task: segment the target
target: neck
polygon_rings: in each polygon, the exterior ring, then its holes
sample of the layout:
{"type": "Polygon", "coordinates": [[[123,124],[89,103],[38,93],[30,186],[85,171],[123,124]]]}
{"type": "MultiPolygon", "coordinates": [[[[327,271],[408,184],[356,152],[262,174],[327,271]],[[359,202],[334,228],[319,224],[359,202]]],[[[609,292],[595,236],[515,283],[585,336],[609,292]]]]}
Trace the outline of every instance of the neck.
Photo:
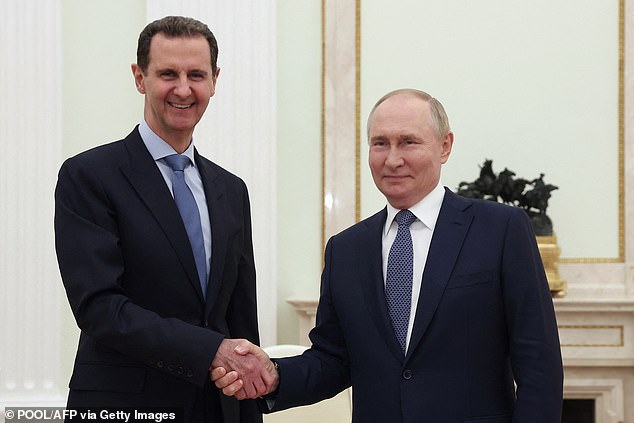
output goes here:
{"type": "Polygon", "coordinates": [[[172,138],[166,138],[160,137],[163,138],[177,153],[182,154],[188,148],[191,143],[191,137],[190,137],[186,139],[178,140],[174,140],[172,136],[172,138]]]}

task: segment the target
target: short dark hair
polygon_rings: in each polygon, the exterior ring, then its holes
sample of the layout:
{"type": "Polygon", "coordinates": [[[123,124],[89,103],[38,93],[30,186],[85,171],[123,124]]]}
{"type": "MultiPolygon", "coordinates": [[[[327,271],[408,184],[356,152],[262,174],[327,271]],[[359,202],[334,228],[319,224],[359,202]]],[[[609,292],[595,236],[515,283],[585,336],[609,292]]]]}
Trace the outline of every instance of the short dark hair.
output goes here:
{"type": "Polygon", "coordinates": [[[148,68],[150,57],[150,46],[152,37],[158,33],[162,33],[168,37],[191,37],[202,36],[207,40],[210,50],[212,70],[215,76],[217,69],[217,63],[218,49],[217,42],[214,35],[206,24],[192,18],[180,16],[168,16],[152,22],[147,25],[139,35],[137,51],[137,64],[145,74],[148,68]]]}

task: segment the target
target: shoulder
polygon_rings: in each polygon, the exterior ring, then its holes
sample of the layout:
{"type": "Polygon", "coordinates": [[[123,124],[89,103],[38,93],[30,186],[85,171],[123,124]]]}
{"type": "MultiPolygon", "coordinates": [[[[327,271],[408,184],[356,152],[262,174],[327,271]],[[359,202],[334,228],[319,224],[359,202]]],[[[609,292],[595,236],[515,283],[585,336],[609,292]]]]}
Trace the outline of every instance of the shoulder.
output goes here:
{"type": "Polygon", "coordinates": [[[366,240],[368,236],[371,238],[375,236],[380,238],[381,234],[387,215],[386,209],[384,208],[373,215],[364,219],[334,235],[330,238],[329,242],[342,243],[356,242],[362,238],[366,240]]]}
{"type": "Polygon", "coordinates": [[[65,160],[59,169],[58,178],[58,184],[64,185],[71,181],[74,184],[101,184],[107,180],[109,180],[115,175],[119,173],[115,170],[119,168],[125,156],[123,143],[122,140],[95,147],[80,153],[65,160]]]}
{"type": "Polygon", "coordinates": [[[103,165],[111,161],[115,158],[120,157],[124,150],[123,141],[121,140],[94,147],[79,153],[65,160],[64,164],[66,165],[83,166],[98,166],[103,165]]]}
{"type": "Polygon", "coordinates": [[[238,188],[242,190],[247,191],[246,185],[243,179],[235,174],[227,170],[221,166],[203,156],[196,151],[195,160],[203,179],[208,179],[214,181],[221,181],[226,185],[238,188]]]}
{"type": "Polygon", "coordinates": [[[457,224],[470,226],[469,233],[485,234],[490,237],[496,234],[504,234],[511,228],[526,228],[531,226],[526,212],[521,208],[488,200],[466,198],[453,193],[447,190],[438,219],[437,226],[445,230],[453,227],[457,224]]]}
{"type": "Polygon", "coordinates": [[[446,189],[445,197],[443,203],[443,208],[450,208],[465,212],[471,213],[475,216],[490,216],[494,218],[498,218],[516,216],[522,216],[527,214],[523,210],[517,207],[494,201],[481,199],[466,198],[454,193],[448,189],[446,189]]]}
{"type": "Polygon", "coordinates": [[[149,155],[136,128],[132,132],[122,139],[110,142],[97,146],[91,148],[77,154],[65,160],[62,167],[81,168],[96,170],[102,168],[107,168],[112,165],[120,164],[124,161],[128,161],[132,150],[144,151],[149,155]]]}

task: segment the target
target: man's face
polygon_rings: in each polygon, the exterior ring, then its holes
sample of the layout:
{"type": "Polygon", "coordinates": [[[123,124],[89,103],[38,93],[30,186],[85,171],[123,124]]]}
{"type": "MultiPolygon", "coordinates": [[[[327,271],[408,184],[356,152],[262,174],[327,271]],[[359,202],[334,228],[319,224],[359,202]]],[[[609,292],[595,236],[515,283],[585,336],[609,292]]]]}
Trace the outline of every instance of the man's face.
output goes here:
{"type": "Polygon", "coordinates": [[[187,148],[195,126],[199,121],[207,108],[210,98],[214,95],[216,79],[220,70],[213,74],[209,46],[207,41],[203,36],[170,38],[159,32],[151,39],[148,69],[144,74],[136,63],[132,68],[138,91],[145,95],[144,117],[151,129],[178,150],[187,148]]]}
{"type": "Polygon", "coordinates": [[[453,133],[448,133],[442,140],[438,139],[430,118],[430,108],[428,102],[409,94],[398,94],[387,99],[376,108],[370,120],[369,139],[369,164],[374,181],[377,187],[384,195],[392,206],[398,209],[409,208],[421,200],[437,186],[440,177],[441,167],[449,158],[453,141],[453,133]]]}

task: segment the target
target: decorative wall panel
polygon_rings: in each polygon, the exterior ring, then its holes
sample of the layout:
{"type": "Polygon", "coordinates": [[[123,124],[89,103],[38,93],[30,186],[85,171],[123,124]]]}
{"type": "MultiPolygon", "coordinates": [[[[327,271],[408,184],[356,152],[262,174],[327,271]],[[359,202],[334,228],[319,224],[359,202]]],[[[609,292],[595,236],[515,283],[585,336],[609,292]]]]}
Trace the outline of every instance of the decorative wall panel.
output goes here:
{"type": "Polygon", "coordinates": [[[65,300],[54,253],[53,226],[53,194],[61,148],[61,0],[7,0],[0,3],[0,89],[0,114],[2,118],[0,129],[0,332],[0,404],[58,404],[65,396],[67,382],[60,373],[60,328],[65,300]]]}

